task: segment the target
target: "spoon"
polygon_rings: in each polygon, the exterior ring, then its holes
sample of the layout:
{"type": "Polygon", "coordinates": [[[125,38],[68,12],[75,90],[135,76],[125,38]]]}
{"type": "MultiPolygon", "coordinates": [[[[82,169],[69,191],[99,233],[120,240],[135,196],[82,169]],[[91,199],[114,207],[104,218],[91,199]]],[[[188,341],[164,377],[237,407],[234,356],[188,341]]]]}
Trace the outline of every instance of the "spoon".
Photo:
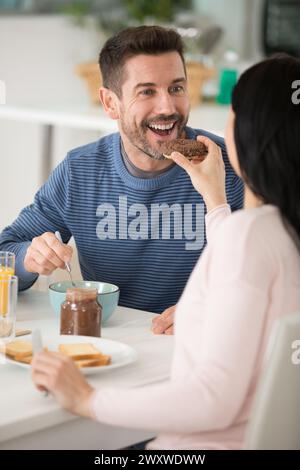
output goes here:
{"type": "MultiPolygon", "coordinates": [[[[69,274],[72,285],[73,286],[75,287],[76,286],[72,278],[71,268],[70,263],[66,262],[65,261],[65,265],[67,270],[69,274]]],[[[63,243],[60,232],[58,231],[56,231],[55,234],[56,238],[62,243],[63,243]]]]}

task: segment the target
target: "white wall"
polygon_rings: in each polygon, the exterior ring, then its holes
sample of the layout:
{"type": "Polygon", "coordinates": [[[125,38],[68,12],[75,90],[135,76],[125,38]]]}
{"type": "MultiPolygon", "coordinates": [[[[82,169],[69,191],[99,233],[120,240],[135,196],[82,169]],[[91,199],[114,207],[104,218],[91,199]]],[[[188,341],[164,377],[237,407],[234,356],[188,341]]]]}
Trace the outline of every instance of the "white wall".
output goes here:
{"type": "Polygon", "coordinates": [[[103,42],[103,38],[93,30],[74,26],[69,18],[62,15],[24,16],[0,16],[0,75],[7,85],[7,102],[20,104],[34,102],[41,100],[45,103],[58,102],[66,103],[83,104],[86,99],[86,93],[79,77],[74,74],[74,68],[78,63],[90,60],[95,60],[103,42]]]}
{"type": "MultiPolygon", "coordinates": [[[[104,39],[91,29],[82,29],[73,25],[65,16],[0,16],[0,80],[5,80],[7,105],[36,105],[45,109],[57,106],[61,108],[87,106],[89,99],[84,83],[74,72],[76,65],[81,62],[97,59],[98,54],[104,39]]],[[[0,164],[2,192],[7,195],[6,199],[1,198],[0,209],[0,230],[14,219],[25,205],[29,204],[40,184],[41,128],[34,124],[27,124],[0,119],[0,164]]],[[[66,152],[72,148],[95,139],[98,133],[64,128],[55,129],[53,160],[54,167],[65,156],[66,152]]]]}
{"type": "Polygon", "coordinates": [[[261,55],[260,35],[261,33],[261,13],[263,5],[263,0],[193,0],[195,11],[201,16],[208,19],[223,28],[224,34],[219,51],[223,51],[227,48],[231,48],[236,50],[242,60],[250,60],[261,55]]]}

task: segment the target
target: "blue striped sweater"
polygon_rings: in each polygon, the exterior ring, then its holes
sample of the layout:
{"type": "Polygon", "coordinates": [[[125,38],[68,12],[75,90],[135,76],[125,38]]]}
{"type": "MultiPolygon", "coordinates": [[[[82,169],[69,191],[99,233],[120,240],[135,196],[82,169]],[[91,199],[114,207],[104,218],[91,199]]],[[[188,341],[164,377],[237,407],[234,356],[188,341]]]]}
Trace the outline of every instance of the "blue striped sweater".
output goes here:
{"type": "MultiPolygon", "coordinates": [[[[205,208],[202,198],[194,189],[187,174],[178,166],[173,166],[169,171],[151,179],[142,179],[132,176],[125,167],[120,150],[120,135],[116,133],[102,138],[97,141],[71,151],[52,173],[47,181],[36,194],[33,204],[23,209],[16,220],[0,234],[0,250],[14,251],[16,255],[16,272],[21,290],[30,287],[36,279],[36,275],[26,271],[23,264],[24,256],[32,238],[46,232],[60,230],[65,244],[73,234],[77,247],[83,279],[104,281],[116,284],[120,287],[120,305],[159,313],[177,302],[193,268],[206,243],[204,218],[205,208]]],[[[228,202],[233,211],[242,207],[243,185],[230,166],[226,153],[223,139],[204,131],[186,128],[187,138],[194,139],[200,134],[208,136],[221,146],[226,169],[226,189],[228,202]]]]}

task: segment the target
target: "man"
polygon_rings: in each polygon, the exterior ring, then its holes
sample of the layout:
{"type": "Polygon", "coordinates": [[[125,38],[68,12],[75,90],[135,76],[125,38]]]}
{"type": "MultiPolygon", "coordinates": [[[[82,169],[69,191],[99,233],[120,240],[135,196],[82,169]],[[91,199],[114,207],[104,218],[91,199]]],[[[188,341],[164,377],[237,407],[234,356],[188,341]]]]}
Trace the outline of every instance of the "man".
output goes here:
{"type": "Polygon", "coordinates": [[[16,255],[16,274],[19,278],[21,290],[30,287],[40,273],[48,275],[71,259],[72,249],[55,239],[54,232],[59,229],[65,244],[73,234],[76,243],[82,274],[85,279],[112,282],[120,287],[120,305],[161,313],[167,308],[163,316],[168,325],[158,328],[157,332],[172,332],[174,306],[179,298],[191,271],[205,245],[204,217],[206,209],[204,199],[195,191],[189,178],[184,170],[163,156],[165,143],[175,138],[204,139],[208,137],[221,147],[226,171],[226,194],[211,199],[209,210],[227,200],[233,210],[242,207],[243,185],[231,168],[226,153],[223,139],[203,131],[198,131],[187,127],[189,106],[182,40],[176,32],[155,26],[142,26],[124,30],[108,40],[101,51],[99,61],[104,85],[100,90],[100,98],[107,115],[118,122],[119,132],[102,138],[95,142],[71,151],[36,195],[34,203],[23,210],[13,224],[5,229],[0,236],[0,249],[13,251],[16,255]]]}

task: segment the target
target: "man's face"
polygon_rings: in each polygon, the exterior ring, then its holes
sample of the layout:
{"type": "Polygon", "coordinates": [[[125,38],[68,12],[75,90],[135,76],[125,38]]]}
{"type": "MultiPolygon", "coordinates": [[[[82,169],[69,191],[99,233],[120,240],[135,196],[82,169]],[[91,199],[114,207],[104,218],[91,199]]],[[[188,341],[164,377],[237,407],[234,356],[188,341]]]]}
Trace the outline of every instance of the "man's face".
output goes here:
{"type": "Polygon", "coordinates": [[[122,96],[119,102],[119,122],[122,139],[129,149],[133,146],[137,150],[156,160],[163,160],[164,144],[169,141],[184,136],[183,131],[188,119],[189,107],[186,79],[182,61],[177,51],[158,55],[139,55],[127,60],[123,72],[122,96]]]}

